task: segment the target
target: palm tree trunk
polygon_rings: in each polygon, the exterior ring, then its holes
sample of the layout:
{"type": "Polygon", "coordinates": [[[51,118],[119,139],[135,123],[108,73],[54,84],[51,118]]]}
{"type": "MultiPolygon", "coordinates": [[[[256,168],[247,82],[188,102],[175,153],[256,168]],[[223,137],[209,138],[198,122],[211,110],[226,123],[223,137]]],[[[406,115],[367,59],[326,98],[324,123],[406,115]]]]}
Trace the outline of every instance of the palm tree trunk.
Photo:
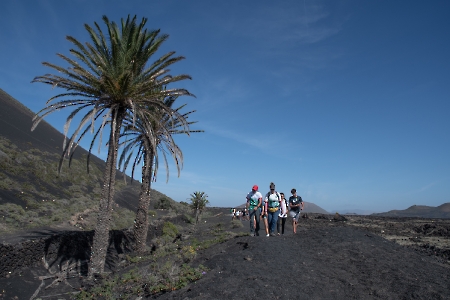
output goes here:
{"type": "Polygon", "coordinates": [[[119,137],[125,110],[119,108],[113,115],[113,122],[111,122],[111,130],[108,145],[108,153],[104,175],[104,180],[101,197],[99,205],[99,209],[96,226],[93,239],[93,244],[91,250],[90,265],[88,275],[90,277],[96,273],[103,273],[107,251],[109,244],[109,233],[111,222],[114,200],[116,169],[117,157],[117,152],[119,137]]]}
{"type": "Polygon", "coordinates": [[[146,250],[146,242],[148,231],[148,208],[150,203],[151,173],[152,175],[153,156],[152,151],[146,151],[144,158],[144,163],[142,169],[142,182],[140,194],[139,199],[138,210],[137,208],[135,223],[134,227],[135,249],[136,252],[141,253],[146,250]]]}

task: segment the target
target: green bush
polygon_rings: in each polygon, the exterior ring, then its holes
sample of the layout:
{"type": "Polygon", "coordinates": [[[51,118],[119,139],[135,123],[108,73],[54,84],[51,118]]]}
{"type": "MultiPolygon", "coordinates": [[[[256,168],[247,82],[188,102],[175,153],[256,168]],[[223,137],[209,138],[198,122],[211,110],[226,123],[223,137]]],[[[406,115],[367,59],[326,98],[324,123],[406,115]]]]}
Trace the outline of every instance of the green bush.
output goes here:
{"type": "Polygon", "coordinates": [[[161,197],[158,201],[157,200],[154,206],[155,209],[170,209],[172,207],[169,199],[165,197],[161,197]]]}
{"type": "Polygon", "coordinates": [[[133,226],[135,218],[135,213],[129,210],[124,208],[119,207],[113,210],[111,229],[121,229],[130,228],[133,226]]]}
{"type": "Polygon", "coordinates": [[[168,236],[174,238],[179,234],[178,228],[172,223],[167,221],[167,222],[164,223],[163,228],[163,236],[168,236]]]}
{"type": "Polygon", "coordinates": [[[153,273],[148,277],[149,285],[149,290],[152,294],[169,291],[176,290],[184,287],[191,282],[195,281],[201,278],[202,276],[208,269],[201,265],[200,264],[198,268],[194,268],[188,265],[184,264],[180,266],[174,265],[167,261],[164,265],[159,268],[158,273],[153,273]]]}
{"type": "Polygon", "coordinates": [[[218,235],[222,233],[224,230],[224,225],[223,223],[219,223],[215,225],[213,225],[210,229],[211,233],[215,234],[213,235],[218,235]]]}
{"type": "Polygon", "coordinates": [[[185,219],[188,223],[193,224],[197,223],[195,222],[195,218],[191,216],[188,214],[184,214],[185,219]]]}
{"type": "Polygon", "coordinates": [[[233,220],[231,221],[232,225],[232,228],[242,228],[244,226],[241,221],[237,220],[233,220]]]}

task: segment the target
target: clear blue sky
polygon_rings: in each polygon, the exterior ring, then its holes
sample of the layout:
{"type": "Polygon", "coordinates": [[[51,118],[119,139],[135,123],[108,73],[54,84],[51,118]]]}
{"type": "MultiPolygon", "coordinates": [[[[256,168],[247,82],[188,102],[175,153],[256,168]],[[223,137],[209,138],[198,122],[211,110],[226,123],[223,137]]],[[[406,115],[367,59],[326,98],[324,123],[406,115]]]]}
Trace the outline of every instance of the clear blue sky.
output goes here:
{"type": "MultiPolygon", "coordinates": [[[[381,212],[393,209],[404,209],[415,204],[438,206],[450,200],[450,1],[264,1],[79,1],[54,1],[3,1],[0,10],[0,87],[35,112],[44,107],[46,100],[62,90],[53,90],[48,86],[30,82],[34,77],[52,71],[40,64],[44,61],[64,65],[55,53],[69,54],[70,44],[64,37],[70,35],[84,42],[88,37],[83,25],[101,21],[102,14],[118,22],[129,14],[149,18],[147,29],[160,29],[171,36],[156,57],[173,50],[187,59],[171,67],[173,74],[187,73],[194,77],[192,81],[181,82],[177,87],[184,87],[197,96],[180,98],[177,104],[188,103],[187,108],[198,110],[191,118],[200,121],[192,129],[204,129],[205,133],[175,139],[183,150],[185,163],[179,179],[172,165],[170,181],[165,183],[165,170],[161,169],[157,181],[152,187],[179,201],[185,201],[193,191],[206,191],[212,205],[229,207],[241,204],[253,185],[259,184],[261,192],[267,192],[271,181],[275,182],[278,191],[288,193],[294,186],[305,201],[312,202],[331,212],[357,209],[381,212]]],[[[50,115],[46,120],[60,131],[70,110],[50,115]]],[[[85,147],[92,136],[85,136],[85,147]]],[[[104,158],[106,149],[99,155],[104,158]]]]}

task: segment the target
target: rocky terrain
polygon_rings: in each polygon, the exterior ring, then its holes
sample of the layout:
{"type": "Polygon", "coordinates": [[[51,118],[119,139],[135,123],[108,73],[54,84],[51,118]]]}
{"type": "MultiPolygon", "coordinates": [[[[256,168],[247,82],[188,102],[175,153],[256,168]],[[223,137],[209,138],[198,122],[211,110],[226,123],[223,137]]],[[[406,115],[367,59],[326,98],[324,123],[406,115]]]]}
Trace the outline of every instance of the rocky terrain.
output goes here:
{"type": "Polygon", "coordinates": [[[177,215],[166,211],[153,220],[148,240],[149,251],[144,255],[137,256],[131,252],[129,231],[112,231],[107,263],[108,274],[90,281],[85,276],[91,232],[49,231],[34,232],[34,235],[23,235],[23,240],[11,239],[12,243],[8,243],[8,237],[4,237],[0,252],[2,259],[0,284],[2,291],[1,299],[142,299],[146,298],[171,299],[235,299],[237,294],[244,299],[264,298],[269,299],[448,299],[450,295],[450,219],[399,218],[310,214],[301,219],[297,235],[292,234],[292,226],[288,222],[285,235],[273,237],[248,237],[249,222],[245,220],[232,220],[228,213],[228,209],[210,208],[202,218],[199,224],[191,224],[188,215],[177,215]],[[165,225],[170,223],[176,234],[170,235],[165,225]]]}

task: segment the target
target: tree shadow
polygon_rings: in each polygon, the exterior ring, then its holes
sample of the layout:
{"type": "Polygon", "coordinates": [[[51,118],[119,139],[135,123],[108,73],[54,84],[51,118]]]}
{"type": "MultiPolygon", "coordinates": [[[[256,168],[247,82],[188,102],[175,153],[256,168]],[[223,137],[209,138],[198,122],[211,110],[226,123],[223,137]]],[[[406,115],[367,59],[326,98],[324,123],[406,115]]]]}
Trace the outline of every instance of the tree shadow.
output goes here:
{"type": "MultiPolygon", "coordinates": [[[[53,235],[45,241],[43,262],[50,274],[54,274],[58,272],[69,272],[75,275],[87,276],[92,244],[93,242],[94,231],[70,231],[53,235]]],[[[132,251],[131,233],[121,230],[112,230],[110,233],[109,243],[105,265],[110,270],[114,270],[119,262],[123,254],[132,251]]]]}

